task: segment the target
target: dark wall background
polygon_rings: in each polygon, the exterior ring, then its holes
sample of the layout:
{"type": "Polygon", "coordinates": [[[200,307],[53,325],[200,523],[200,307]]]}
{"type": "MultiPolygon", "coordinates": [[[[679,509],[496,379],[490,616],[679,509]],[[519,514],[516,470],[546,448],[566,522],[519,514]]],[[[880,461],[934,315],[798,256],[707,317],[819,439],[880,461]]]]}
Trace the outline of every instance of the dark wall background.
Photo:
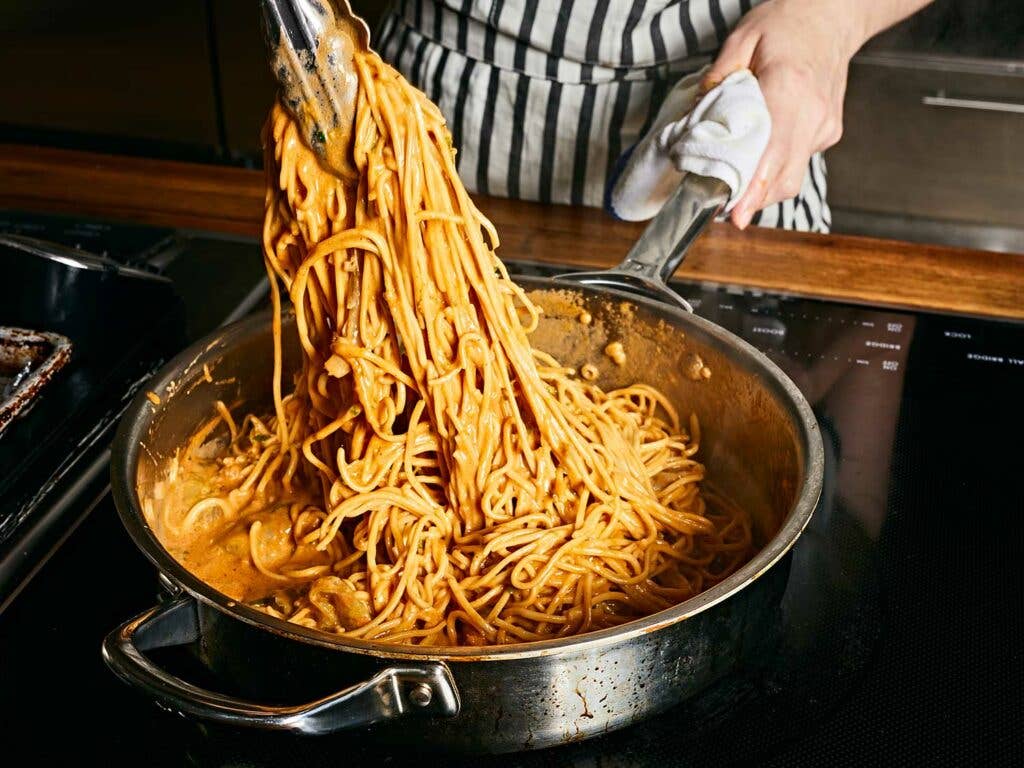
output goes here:
{"type": "Polygon", "coordinates": [[[880,37],[874,42],[889,50],[909,50],[913,52],[983,58],[1024,59],[1024,2],[1020,0],[935,0],[931,5],[880,37]]]}
{"type": "MultiPolygon", "coordinates": [[[[3,0],[0,9],[0,140],[187,159],[251,164],[258,161],[258,134],[275,89],[265,58],[257,3],[252,0],[179,0],[141,3],[134,0],[3,0]]],[[[373,27],[388,3],[381,0],[356,0],[351,4],[373,27]]]]}
{"type": "Polygon", "coordinates": [[[189,0],[171,3],[142,3],[108,0],[86,3],[61,0],[9,1],[0,4],[0,105],[3,125],[16,129],[37,129],[35,135],[45,143],[65,133],[65,142],[75,135],[102,135],[121,140],[144,139],[187,147],[213,147],[217,140],[216,102],[211,71],[204,2],[189,0]]]}

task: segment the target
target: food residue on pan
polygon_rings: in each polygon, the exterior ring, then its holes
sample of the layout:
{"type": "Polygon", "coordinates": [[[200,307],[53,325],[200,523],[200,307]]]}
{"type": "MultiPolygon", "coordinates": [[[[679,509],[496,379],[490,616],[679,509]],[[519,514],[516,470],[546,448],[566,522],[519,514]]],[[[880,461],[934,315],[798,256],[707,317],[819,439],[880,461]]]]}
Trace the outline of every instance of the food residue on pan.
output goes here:
{"type": "Polygon", "coordinates": [[[588,363],[580,367],[580,374],[583,379],[587,381],[593,381],[597,379],[599,375],[599,371],[595,365],[588,363]]]}
{"type": "Polygon", "coordinates": [[[151,391],[147,391],[146,394],[147,399],[155,406],[159,406],[161,403],[161,398],[155,393],[151,391]]]}
{"type": "Polygon", "coordinates": [[[607,345],[604,350],[605,354],[618,366],[623,366],[626,361],[626,354],[623,346],[621,342],[616,341],[607,345]]]}
{"type": "Polygon", "coordinates": [[[704,363],[701,357],[697,354],[693,352],[690,356],[685,367],[686,374],[692,381],[708,380],[711,376],[711,370],[704,363]]]}

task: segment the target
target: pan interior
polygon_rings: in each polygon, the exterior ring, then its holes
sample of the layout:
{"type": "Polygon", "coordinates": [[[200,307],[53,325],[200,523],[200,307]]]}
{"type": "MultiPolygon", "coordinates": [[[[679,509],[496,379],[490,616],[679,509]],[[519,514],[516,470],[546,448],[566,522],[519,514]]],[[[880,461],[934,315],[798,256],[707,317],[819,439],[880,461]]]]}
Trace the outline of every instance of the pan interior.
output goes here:
{"type": "MultiPolygon", "coordinates": [[[[597,382],[606,390],[641,382],[657,387],[670,399],[684,421],[692,411],[699,418],[701,433],[699,459],[707,469],[706,486],[744,508],[752,519],[757,550],[772,540],[792,513],[804,484],[805,446],[798,432],[798,418],[781,385],[756,363],[750,352],[729,343],[726,332],[672,308],[595,289],[555,284],[545,280],[521,279],[531,299],[544,310],[538,327],[531,336],[532,343],[567,366],[578,368],[589,363],[599,370],[597,382]],[[626,360],[618,365],[603,351],[613,342],[621,342],[626,360]]],[[[178,362],[176,374],[157,380],[159,404],[147,404],[134,432],[139,438],[138,450],[128,449],[127,479],[136,481],[128,494],[136,511],[151,491],[167,460],[184,444],[199,424],[211,417],[217,399],[232,405],[235,413],[269,411],[273,359],[269,317],[254,333],[225,333],[196,354],[178,362]],[[204,365],[213,376],[207,381],[204,365]]],[[[167,553],[148,529],[135,531],[128,518],[142,519],[139,512],[122,513],[138,542],[163,571],[190,588],[193,580],[207,600],[236,609],[222,595],[191,578],[167,553]]],[[[284,371],[294,371],[300,366],[300,354],[291,323],[286,321],[284,371]]],[[[335,636],[304,629],[298,635],[321,635],[319,642],[347,644],[335,636]]],[[[737,572],[718,587],[737,588],[743,575],[737,572]]],[[[256,621],[283,624],[259,613],[256,621]]],[[[394,652],[396,646],[364,643],[394,652]]]]}
{"type": "Polygon", "coordinates": [[[702,324],[681,325],[677,311],[652,302],[640,302],[617,296],[610,298],[605,290],[535,289],[529,295],[544,311],[540,324],[530,341],[565,365],[579,369],[586,362],[597,367],[600,374],[597,381],[606,391],[640,382],[655,386],[667,396],[685,423],[691,413],[696,414],[700,425],[700,450],[697,457],[707,468],[705,486],[744,508],[753,520],[757,548],[763,547],[778,531],[794,504],[801,481],[802,454],[792,418],[771,382],[734,348],[727,347],[702,324]],[[603,350],[614,342],[621,343],[626,357],[623,365],[616,364],[603,350]],[[579,321],[583,313],[589,314],[590,323],[579,321]],[[710,371],[710,379],[702,376],[703,369],[710,371]]]}

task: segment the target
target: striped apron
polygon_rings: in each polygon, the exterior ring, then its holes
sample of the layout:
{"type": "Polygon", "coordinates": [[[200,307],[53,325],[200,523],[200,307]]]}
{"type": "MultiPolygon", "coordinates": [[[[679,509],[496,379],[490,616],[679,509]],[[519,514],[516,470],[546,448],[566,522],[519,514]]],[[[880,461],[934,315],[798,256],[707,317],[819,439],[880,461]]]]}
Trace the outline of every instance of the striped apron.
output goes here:
{"type": "MultiPolygon", "coordinates": [[[[740,16],[761,0],[398,0],[382,20],[374,47],[439,106],[449,125],[458,153],[458,171],[471,192],[553,203],[602,206],[607,183],[620,156],[642,137],[668,90],[682,77],[709,63],[740,16]]],[[[827,233],[832,219],[826,202],[825,162],[819,153],[812,157],[798,197],[766,208],[753,220],[760,225],[827,233]]]]}

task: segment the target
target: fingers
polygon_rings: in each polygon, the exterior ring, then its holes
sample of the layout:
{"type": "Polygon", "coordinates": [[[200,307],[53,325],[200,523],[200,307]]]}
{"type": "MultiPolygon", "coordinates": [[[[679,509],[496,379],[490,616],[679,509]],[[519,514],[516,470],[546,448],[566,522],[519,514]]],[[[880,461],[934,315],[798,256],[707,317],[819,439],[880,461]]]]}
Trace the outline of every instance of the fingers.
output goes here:
{"type": "Polygon", "coordinates": [[[781,2],[761,3],[744,16],[738,26],[726,40],[719,55],[704,77],[703,87],[710,89],[738,70],[748,67],[758,80],[771,118],[771,136],[758,167],[743,194],[730,211],[730,218],[737,227],[745,229],[757,212],[765,207],[800,194],[810,156],[837,143],[842,135],[842,103],[845,90],[849,57],[841,45],[836,47],[835,21],[826,14],[806,15],[802,4],[781,2]]]}
{"type": "MultiPolygon", "coordinates": [[[[771,139],[752,179],[743,195],[733,208],[730,214],[730,218],[734,225],[741,230],[746,228],[755,214],[764,207],[774,179],[783,157],[783,149],[771,139]]],[[[776,135],[773,130],[773,139],[776,135]]]]}
{"type": "Polygon", "coordinates": [[[794,150],[791,146],[774,145],[770,143],[752,180],[744,194],[730,212],[730,219],[738,229],[745,229],[757,212],[773,204],[796,197],[800,193],[811,155],[807,152],[794,150]]]}
{"type": "Polygon", "coordinates": [[[799,78],[788,68],[769,66],[761,73],[760,82],[772,121],[771,137],[752,180],[744,194],[730,212],[730,219],[739,229],[744,229],[758,211],[777,202],[793,198],[800,192],[810,157],[818,147],[821,116],[814,100],[808,97],[808,89],[800,85],[799,78]]]}
{"type": "Polygon", "coordinates": [[[751,68],[752,60],[760,38],[760,34],[756,32],[748,32],[740,26],[728,36],[718,56],[705,76],[701,85],[703,92],[710,91],[732,73],[744,69],[751,68]]]}
{"type": "Polygon", "coordinates": [[[788,148],[774,147],[769,146],[750,184],[742,197],[730,212],[730,219],[738,229],[745,229],[757,212],[780,201],[792,199],[800,194],[811,154],[802,152],[794,152],[788,148]]]}
{"type": "Polygon", "coordinates": [[[800,194],[807,171],[811,155],[804,156],[800,155],[794,160],[790,161],[771,186],[762,207],[766,207],[785,200],[793,199],[800,194]]]}

